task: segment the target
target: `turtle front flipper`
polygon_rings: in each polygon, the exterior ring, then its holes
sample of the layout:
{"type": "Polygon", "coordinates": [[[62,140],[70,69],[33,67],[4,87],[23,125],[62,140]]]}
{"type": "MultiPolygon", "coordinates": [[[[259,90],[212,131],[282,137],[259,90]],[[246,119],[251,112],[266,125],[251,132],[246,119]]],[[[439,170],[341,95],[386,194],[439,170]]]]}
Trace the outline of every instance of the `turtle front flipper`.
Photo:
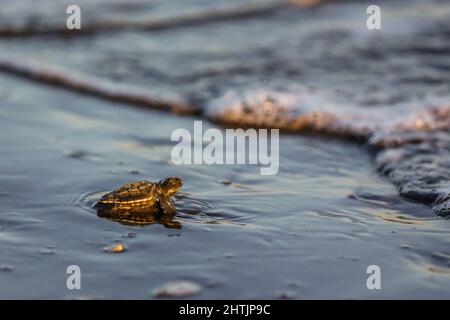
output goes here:
{"type": "Polygon", "coordinates": [[[164,215],[173,215],[176,213],[176,209],[173,201],[171,198],[163,196],[161,196],[159,200],[159,205],[164,215]]]}

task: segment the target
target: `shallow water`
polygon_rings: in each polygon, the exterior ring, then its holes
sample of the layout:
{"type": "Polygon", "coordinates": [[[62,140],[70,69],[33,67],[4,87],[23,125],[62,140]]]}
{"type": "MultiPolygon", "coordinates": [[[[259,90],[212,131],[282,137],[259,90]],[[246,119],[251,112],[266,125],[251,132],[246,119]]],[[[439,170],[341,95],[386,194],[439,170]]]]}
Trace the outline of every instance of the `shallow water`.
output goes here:
{"type": "MultiPolygon", "coordinates": [[[[191,280],[203,288],[193,298],[450,298],[449,221],[436,215],[434,207],[400,198],[398,191],[422,201],[431,194],[448,192],[448,120],[444,115],[429,122],[440,124],[438,131],[409,126],[409,131],[385,131],[393,122],[416,125],[415,113],[448,102],[448,4],[442,1],[412,2],[405,10],[404,1],[391,1],[385,22],[386,32],[373,36],[357,26],[364,23],[365,5],[351,1],[307,9],[277,9],[270,15],[150,32],[135,29],[69,38],[54,36],[0,38],[1,60],[28,67],[26,59],[32,59],[44,74],[54,66],[63,67],[63,81],[81,72],[88,86],[114,93],[120,84],[143,90],[151,97],[161,97],[198,106],[209,119],[228,120],[236,99],[239,113],[246,99],[273,92],[283,102],[294,96],[295,104],[288,104],[288,118],[305,112],[325,112],[344,117],[344,122],[330,122],[328,127],[334,136],[288,135],[280,136],[280,172],[275,176],[260,176],[258,166],[177,166],[170,162],[171,132],[177,128],[193,129],[193,120],[204,120],[204,127],[214,127],[218,124],[191,116],[182,117],[133,107],[54,88],[1,73],[0,82],[0,298],[154,298],[153,291],[170,281],[191,280]],[[99,218],[93,206],[101,195],[127,182],[145,179],[154,181],[170,175],[181,175],[185,181],[181,194],[176,197],[177,214],[171,223],[131,226],[99,218]],[[66,287],[66,267],[76,263],[82,270],[82,291],[69,291],[66,287]],[[366,289],[366,268],[373,264],[381,266],[382,291],[366,289]],[[346,129],[361,135],[372,134],[369,144],[345,142],[346,129]],[[106,253],[104,248],[119,243],[128,247],[124,253],[106,253]],[[376,154],[373,147],[382,145],[384,150],[376,154]],[[107,86],[99,85],[98,79],[109,81],[107,86]]],[[[175,10],[177,1],[155,1],[144,9],[142,0],[124,10],[120,1],[105,1],[112,6],[105,11],[95,4],[89,7],[89,24],[118,19],[125,26],[142,21],[219,8],[204,0],[183,1],[185,10],[175,10]]],[[[23,1],[16,1],[0,24],[4,30],[27,28],[30,20],[44,30],[58,28],[59,21],[53,13],[62,4],[48,0],[39,15],[23,1]]],[[[249,103],[256,111],[247,117],[255,122],[261,109],[258,101],[249,103]]],[[[272,127],[276,118],[271,116],[264,125],[272,127]]],[[[232,1],[239,6],[245,1],[232,1]]]]}
{"type": "MultiPolygon", "coordinates": [[[[381,153],[376,165],[397,187],[403,196],[430,204],[435,213],[447,217],[450,213],[450,179],[448,157],[450,153],[449,58],[450,5],[445,1],[383,1],[383,30],[369,31],[365,26],[367,2],[350,1],[319,1],[311,9],[281,1],[235,1],[224,7],[205,0],[186,1],[176,10],[176,1],[163,2],[157,1],[150,7],[137,0],[127,14],[117,7],[120,2],[106,0],[98,4],[86,6],[86,32],[59,33],[61,22],[57,18],[35,19],[33,7],[24,7],[21,0],[11,7],[13,19],[5,18],[4,28],[25,33],[17,37],[4,36],[1,42],[0,70],[6,71],[112,100],[183,113],[201,113],[211,121],[232,126],[275,127],[294,132],[310,131],[363,140],[396,154],[405,161],[399,163],[381,153]],[[31,24],[33,30],[44,30],[44,35],[27,34],[31,24]],[[267,100],[274,101],[267,114],[265,107],[267,100]],[[132,12],[139,7],[143,15],[136,17],[132,12]],[[427,150],[426,160],[421,156],[423,144],[427,150]],[[122,17],[118,19],[109,16],[113,11],[122,17]],[[425,138],[422,131],[430,132],[425,138]],[[409,175],[411,167],[415,174],[409,175]]],[[[48,13],[64,9],[63,3],[47,1],[48,13]]]]}
{"type": "Polygon", "coordinates": [[[203,286],[197,298],[278,298],[286,292],[298,298],[363,298],[424,297],[449,298],[448,234],[450,227],[448,221],[433,216],[427,208],[401,199],[390,184],[375,173],[369,153],[362,146],[314,137],[282,136],[280,143],[280,173],[273,177],[260,176],[258,168],[238,166],[176,166],[168,162],[171,148],[170,133],[176,127],[192,128],[194,119],[176,117],[152,111],[147,112],[33,84],[11,77],[1,76],[2,100],[1,116],[1,143],[1,264],[14,266],[14,270],[0,272],[2,298],[151,298],[154,289],[171,280],[191,280],[203,286]],[[179,211],[175,219],[182,229],[172,229],[156,224],[145,227],[127,226],[97,217],[92,205],[103,193],[126,182],[142,179],[157,180],[167,175],[181,175],[186,180],[182,195],[175,200],[179,211]],[[71,264],[79,265],[82,271],[82,292],[75,292],[65,289],[65,268],[71,264]],[[382,269],[382,291],[374,292],[366,289],[366,267],[377,263],[382,269]],[[119,254],[105,253],[104,248],[116,243],[124,243],[128,250],[119,254]],[[222,184],[223,180],[231,180],[231,185],[222,184]]]}

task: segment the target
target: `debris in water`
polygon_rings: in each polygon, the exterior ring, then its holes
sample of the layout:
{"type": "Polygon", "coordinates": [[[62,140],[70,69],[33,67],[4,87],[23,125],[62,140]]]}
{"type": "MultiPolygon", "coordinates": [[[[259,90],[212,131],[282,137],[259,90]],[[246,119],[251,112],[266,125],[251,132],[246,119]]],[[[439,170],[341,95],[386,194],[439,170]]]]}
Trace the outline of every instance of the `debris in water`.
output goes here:
{"type": "Polygon", "coordinates": [[[105,248],[105,251],[109,253],[121,253],[125,251],[126,250],[126,246],[122,244],[119,244],[111,246],[105,248]]]}
{"type": "Polygon", "coordinates": [[[154,296],[159,298],[174,297],[184,297],[194,295],[201,291],[201,286],[193,282],[189,281],[178,281],[174,282],[170,282],[161,287],[154,290],[153,293],[154,296]]]}

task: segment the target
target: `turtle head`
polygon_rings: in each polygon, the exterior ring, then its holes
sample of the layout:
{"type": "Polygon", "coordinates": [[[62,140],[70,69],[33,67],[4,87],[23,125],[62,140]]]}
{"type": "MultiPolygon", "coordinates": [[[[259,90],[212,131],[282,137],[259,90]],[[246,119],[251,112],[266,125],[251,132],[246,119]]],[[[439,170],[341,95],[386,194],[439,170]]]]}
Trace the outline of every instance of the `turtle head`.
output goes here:
{"type": "Polygon", "coordinates": [[[180,190],[183,184],[182,178],[178,177],[169,177],[162,180],[158,183],[160,187],[161,193],[166,196],[171,196],[180,190]]]}

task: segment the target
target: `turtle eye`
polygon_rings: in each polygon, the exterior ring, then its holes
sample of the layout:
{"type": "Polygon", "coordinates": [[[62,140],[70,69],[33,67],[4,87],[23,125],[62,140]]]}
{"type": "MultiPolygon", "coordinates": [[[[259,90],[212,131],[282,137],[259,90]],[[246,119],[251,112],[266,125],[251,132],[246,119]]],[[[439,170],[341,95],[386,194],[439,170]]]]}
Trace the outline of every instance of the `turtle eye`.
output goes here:
{"type": "Polygon", "coordinates": [[[167,195],[171,195],[178,191],[181,187],[182,185],[182,181],[180,178],[176,177],[170,177],[161,181],[160,183],[164,190],[167,195]]]}
{"type": "Polygon", "coordinates": [[[180,178],[176,177],[174,177],[171,182],[173,186],[180,186],[182,184],[182,180],[180,178]]]}

